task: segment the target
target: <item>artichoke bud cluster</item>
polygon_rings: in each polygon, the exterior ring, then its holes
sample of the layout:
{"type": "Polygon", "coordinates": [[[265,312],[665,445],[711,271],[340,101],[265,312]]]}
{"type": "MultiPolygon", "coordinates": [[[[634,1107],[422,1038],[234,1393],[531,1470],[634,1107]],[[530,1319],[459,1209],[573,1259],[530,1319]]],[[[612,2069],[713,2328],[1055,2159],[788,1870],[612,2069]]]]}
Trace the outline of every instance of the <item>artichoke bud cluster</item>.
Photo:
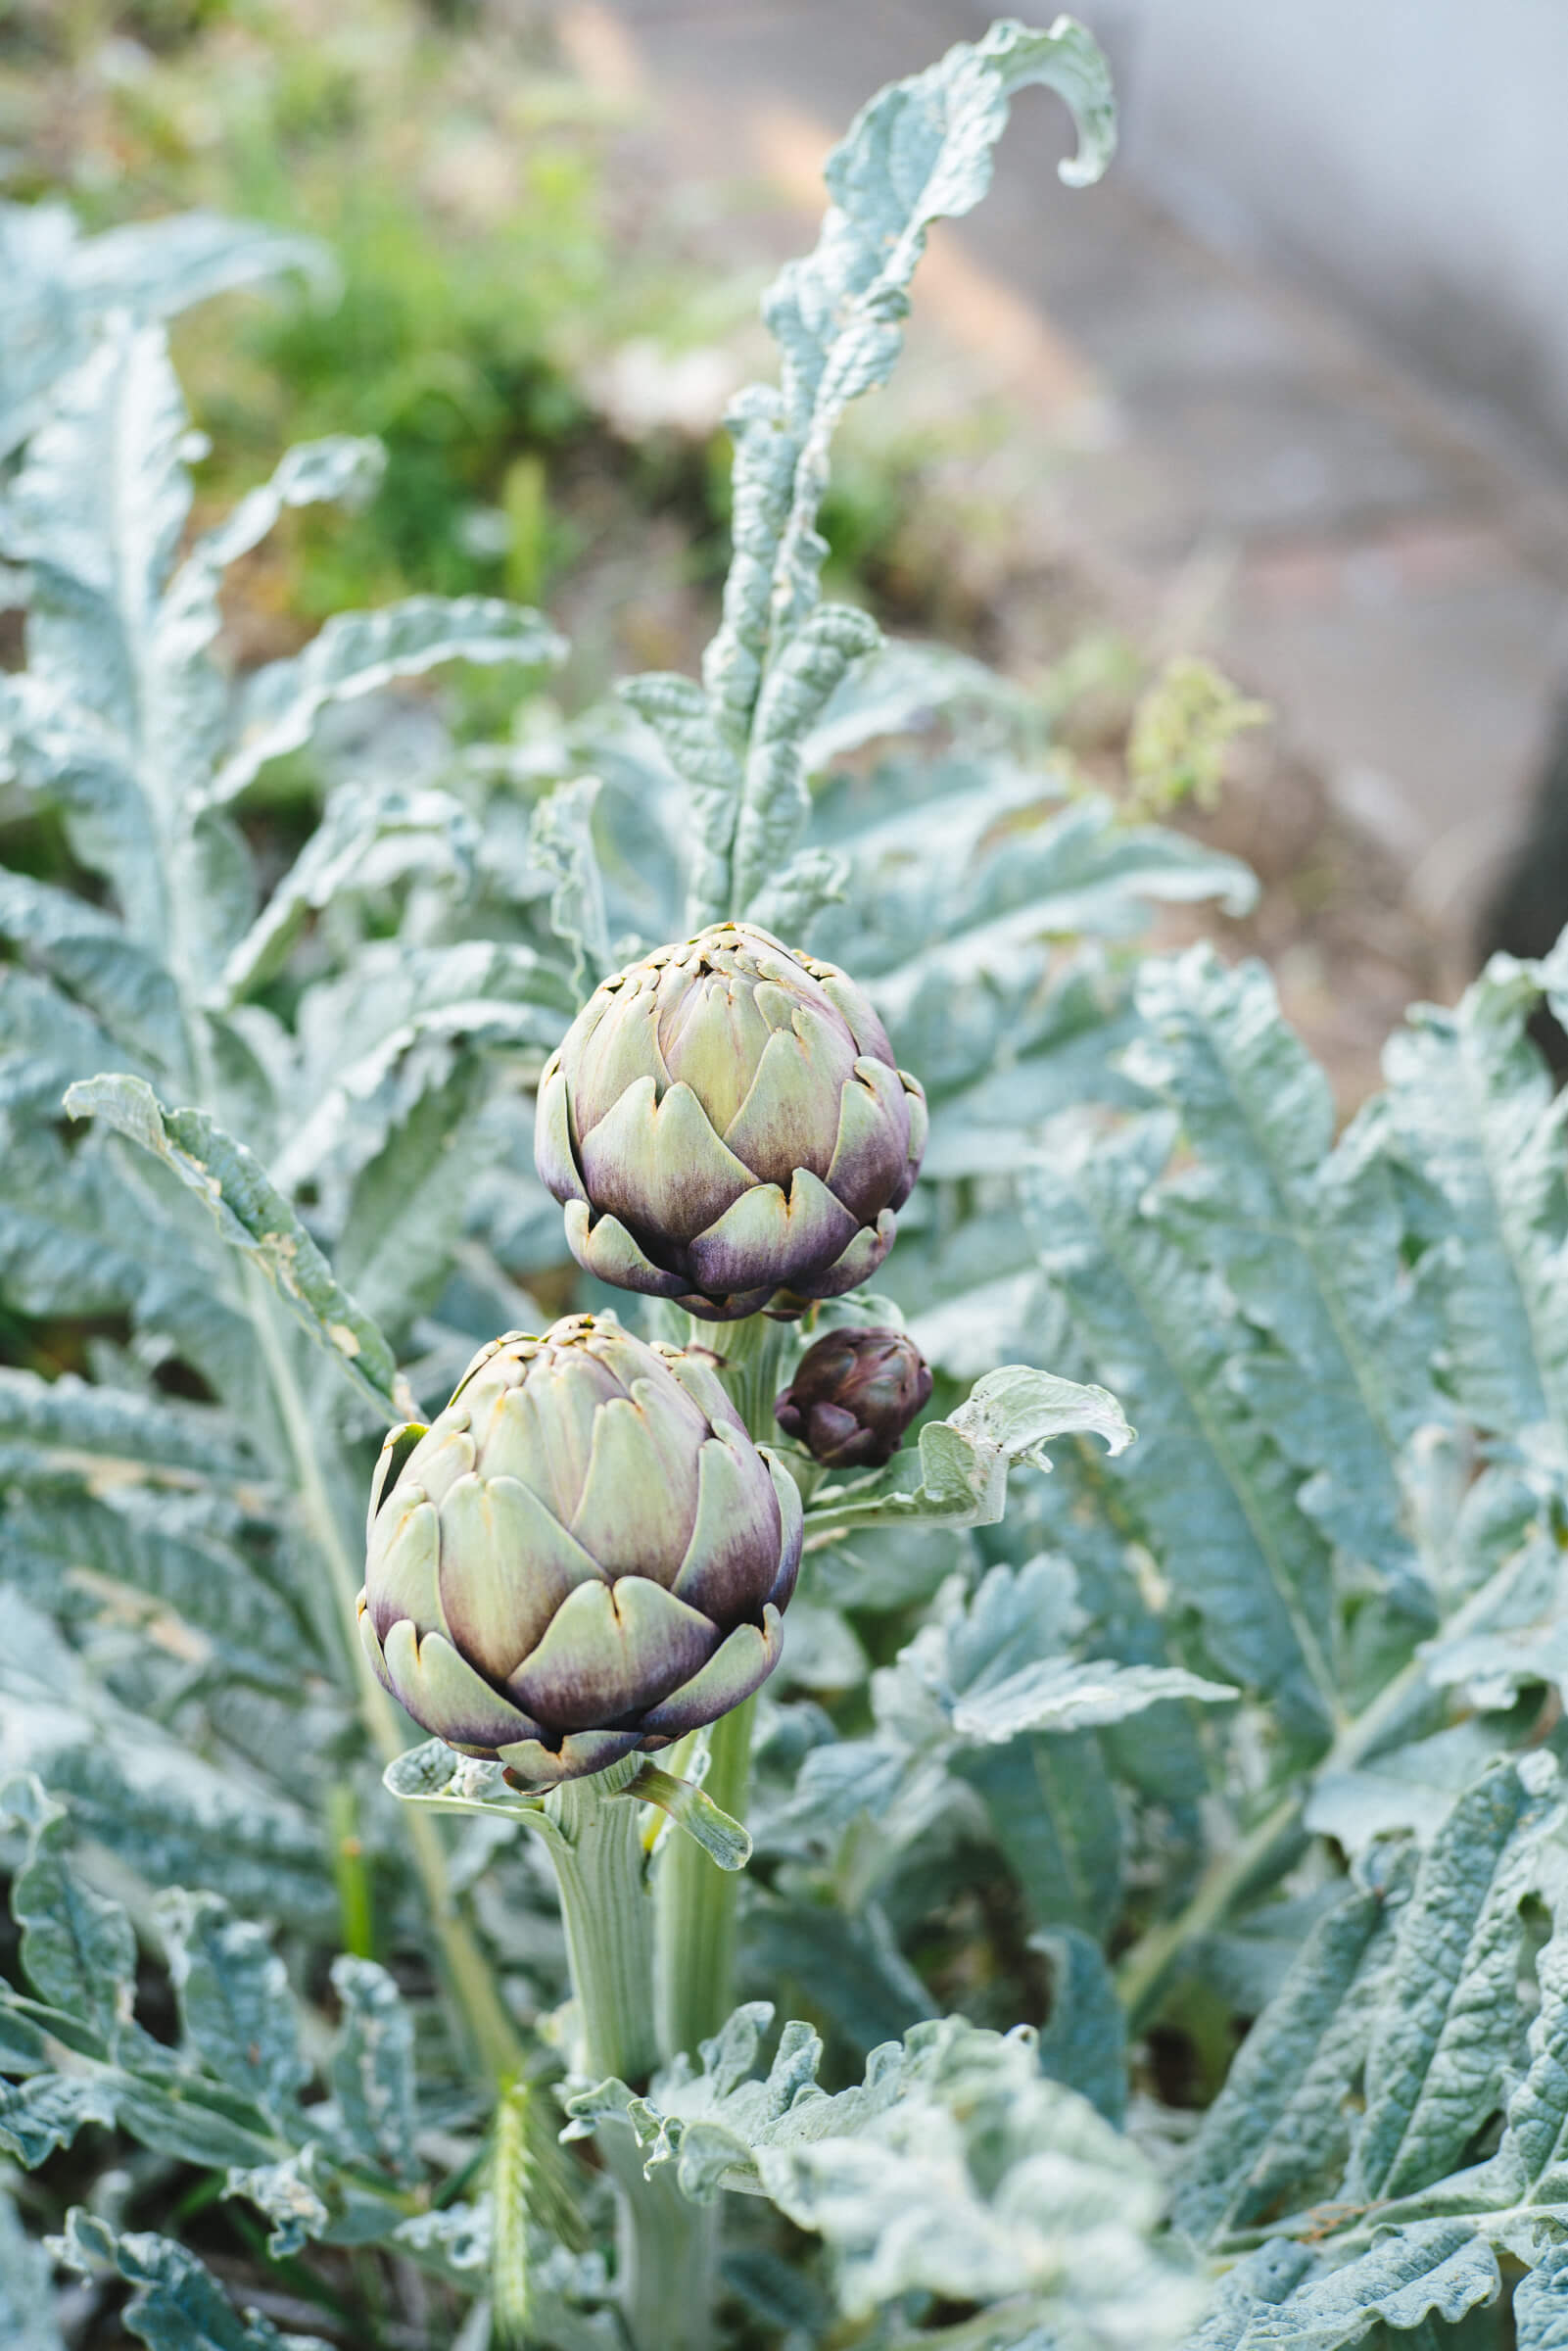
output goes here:
{"type": "Polygon", "coordinates": [[[933,1376],[917,1347],[903,1332],[886,1327],[847,1327],[830,1331],[805,1351],[789,1386],[776,1399],[775,1415],[784,1432],[803,1445],[818,1463],[836,1468],[882,1466],[897,1453],[907,1429],[930,1398],[933,1376]]]}
{"type": "Polygon", "coordinates": [[[794,1586],[803,1536],[800,1495],[787,1469],[750,1438],[711,1365],[674,1348],[643,1343],[608,1317],[572,1316],[538,1337],[512,1333],[482,1348],[433,1424],[394,1429],[385,1442],[369,1499],[366,1580],[357,1605],[361,1637],[379,1680],[416,1721],[462,1752],[506,1763],[520,1780],[540,1788],[595,1771],[636,1750],[654,1751],[730,1710],[762,1683],[781,1655],[781,1618],[794,1586]]]}
{"type": "Polygon", "coordinates": [[[917,1179],[927,1126],[921,1086],[896,1067],[884,1028],[860,989],[837,968],[794,951],[750,925],[724,922],[655,953],[600,984],[542,1076],[535,1154],[540,1177],[565,1208],[567,1241],[580,1265],[608,1283],[669,1300],[697,1318],[723,1321],[766,1311],[786,1316],[860,1285],[878,1270],[894,1239],[895,1216],[917,1179]]]}
{"type": "MultiPolygon", "coordinates": [[[[802,1547],[802,1500],[791,1472],[749,1435],[706,1350],[643,1343],[608,1315],[577,1315],[535,1336],[512,1332],[480,1350],[435,1422],[395,1428],[385,1442],[371,1493],[359,1632],[378,1679],[417,1722],[461,1752],[500,1763],[536,1789],[595,1772],[637,1750],[654,1751],[726,1713],[757,1689],[776,1665],[802,1547]]],[[[535,1157],[543,1181],[564,1205],[567,1241],[580,1265],[602,1279],[720,1323],[764,1312],[783,1319],[863,1283],[882,1262],[920,1167],[927,1122],[921,1086],[897,1069],[880,1020],[847,976],[744,924],[723,923],[646,956],[596,988],[545,1070],[539,1095],[535,1157]]],[[[929,1388],[929,1376],[897,1334],[842,1332],[809,1350],[779,1415],[822,1460],[843,1464],[885,1461],[929,1388]]]]}

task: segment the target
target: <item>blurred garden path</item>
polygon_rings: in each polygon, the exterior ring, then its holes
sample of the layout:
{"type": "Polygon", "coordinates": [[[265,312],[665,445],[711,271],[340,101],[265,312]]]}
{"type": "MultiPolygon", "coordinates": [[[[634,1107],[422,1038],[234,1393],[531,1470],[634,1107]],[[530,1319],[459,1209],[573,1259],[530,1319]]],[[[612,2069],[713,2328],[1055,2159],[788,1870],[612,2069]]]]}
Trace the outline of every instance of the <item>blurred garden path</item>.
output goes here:
{"type": "MultiPolygon", "coordinates": [[[[1018,526],[1041,549],[1079,559],[1155,634],[1207,650],[1275,705],[1285,740],[1321,777],[1336,810],[1399,868],[1409,916],[1439,939],[1447,984],[1467,963],[1474,924],[1499,861],[1520,835],[1544,746],[1552,688],[1568,664],[1568,487],[1507,442],[1494,420],[1412,380],[1336,313],[1200,246],[1151,209],[1122,176],[1074,194],[1054,173],[1071,136],[1059,100],[1028,91],[1002,147],[992,196],[960,228],[940,232],[917,288],[916,324],[933,321],[967,360],[947,395],[1012,410],[1007,497],[1018,526]]],[[[648,130],[689,187],[774,183],[792,212],[780,251],[797,249],[820,203],[820,159],[857,107],[881,81],[924,66],[982,20],[956,0],[562,0],[561,32],[575,66],[613,93],[646,102],[648,130]]]]}

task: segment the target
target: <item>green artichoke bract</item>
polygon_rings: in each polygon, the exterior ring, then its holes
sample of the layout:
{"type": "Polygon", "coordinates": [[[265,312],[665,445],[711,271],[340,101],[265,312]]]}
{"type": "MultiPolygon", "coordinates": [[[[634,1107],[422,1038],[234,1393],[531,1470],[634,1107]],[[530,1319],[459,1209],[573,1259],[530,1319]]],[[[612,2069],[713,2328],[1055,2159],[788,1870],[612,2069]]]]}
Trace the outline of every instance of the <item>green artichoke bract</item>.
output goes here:
{"type": "Polygon", "coordinates": [[[543,1073],[535,1153],[541,1178],[564,1205],[568,1243],[581,1266],[611,1284],[671,1300],[696,1317],[725,1321],[765,1310],[783,1314],[858,1286],[879,1267],[919,1170],[927,1126],[924,1094],[916,1080],[897,1070],[883,1027],[862,992],[837,967],[809,958],[746,924],[723,923],[658,950],[599,984],[543,1073]]]}
{"type": "Polygon", "coordinates": [[[357,1605],[361,1636],[379,1678],[418,1723],[463,1752],[505,1762],[525,1781],[543,1786],[595,1771],[636,1749],[654,1750],[730,1710],[763,1682],[782,1654],[781,1616],[794,1587],[802,1541],[801,1499],[788,1470],[751,1440],[710,1364],[670,1347],[642,1343],[609,1316],[565,1318],[539,1338],[512,1332],[480,1350],[437,1420],[394,1429],[385,1442],[369,1500],[366,1580],[357,1605]]]}

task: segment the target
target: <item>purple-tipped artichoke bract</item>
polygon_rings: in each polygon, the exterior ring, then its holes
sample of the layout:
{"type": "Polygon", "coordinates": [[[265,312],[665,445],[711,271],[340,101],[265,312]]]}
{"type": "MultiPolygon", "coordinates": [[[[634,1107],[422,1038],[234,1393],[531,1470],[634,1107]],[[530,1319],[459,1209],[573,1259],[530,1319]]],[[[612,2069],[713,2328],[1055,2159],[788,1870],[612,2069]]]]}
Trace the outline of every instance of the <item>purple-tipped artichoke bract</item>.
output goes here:
{"type": "Polygon", "coordinates": [[[839,1468],[881,1466],[898,1451],[907,1428],[929,1399],[932,1385],[931,1371],[912,1340],[900,1331],[882,1327],[846,1327],[828,1332],[804,1353],[789,1386],[778,1397],[774,1412],[783,1430],[804,1445],[818,1463],[839,1468]]]}
{"type": "Polygon", "coordinates": [[[927,1125],[921,1086],[896,1068],[883,1027],[860,989],[835,967],[787,948],[762,930],[728,922],[656,951],[599,984],[543,1073],[535,1154],[541,1178],[565,1206],[567,1241],[580,1265],[608,1283],[671,1300],[696,1317],[725,1321],[765,1310],[783,1316],[858,1286],[880,1266],[919,1170],[927,1125]]]}
{"type": "Polygon", "coordinates": [[[512,1333],[482,1348],[434,1423],[393,1429],[384,1445],[370,1497],[365,1586],[357,1603],[361,1636],[380,1681],[419,1724],[467,1754],[503,1761],[524,1781],[540,1787],[594,1772],[637,1749],[651,1751],[725,1713],[762,1684],[782,1654],[781,1616],[793,1589],[801,1550],[801,1498],[787,1469],[750,1439],[710,1364],[673,1348],[643,1343],[607,1317],[572,1316],[538,1337],[512,1333]]]}

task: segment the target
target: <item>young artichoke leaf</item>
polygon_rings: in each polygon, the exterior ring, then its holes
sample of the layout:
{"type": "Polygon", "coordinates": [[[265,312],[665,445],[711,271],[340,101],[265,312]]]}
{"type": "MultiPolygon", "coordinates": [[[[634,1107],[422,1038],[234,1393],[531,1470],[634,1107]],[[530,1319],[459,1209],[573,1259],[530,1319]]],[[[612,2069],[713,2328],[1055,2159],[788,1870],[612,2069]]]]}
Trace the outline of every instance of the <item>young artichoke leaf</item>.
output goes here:
{"type": "Polygon", "coordinates": [[[1104,1388],[1083,1385],[1026,1366],[1013,1365],[985,1373],[949,1419],[924,1423],[919,1432],[920,1484],[910,1490],[897,1486],[897,1465],[817,1501],[806,1514],[807,1542],[832,1540],[842,1531],[881,1524],[937,1522],[961,1527],[995,1523],[1005,1514],[1009,1467],[1020,1462],[1049,1469],[1042,1448],[1055,1438],[1083,1433],[1100,1434],[1113,1456],[1125,1450],[1135,1436],[1117,1401],[1104,1388]]]}
{"type": "Polygon", "coordinates": [[[579,996],[587,993],[614,967],[603,880],[594,840],[594,815],[601,787],[597,777],[584,776],[565,781],[544,795],[536,806],[529,826],[528,844],[532,858],[550,878],[549,919],[552,932],[572,951],[572,984],[579,996]]]}
{"type": "Polygon", "coordinates": [[[1199,2292],[1153,2245],[1161,2202],[1158,2186],[1132,2148],[1078,2095],[1042,2076],[1030,2031],[999,2036],[953,2017],[915,2025],[902,2041],[874,2050],[862,2084],[831,2096],[816,2084],[822,2042],[808,2024],[786,2023],[766,2078],[752,2073],[772,2007],[758,2002],[736,2010],[717,2038],[702,2044],[700,2071],[684,2063],[657,2077],[643,2098],[613,2081],[567,2099],[572,2132],[632,2130],[650,2177],[668,2166],[689,2198],[709,2203],[723,2188],[767,2197],[797,2226],[823,2235],[832,2251],[841,2311],[860,2320],[900,2294],[918,2290],[972,2302],[1019,2296],[1019,2318],[1087,2342],[1132,2338],[1151,2346],[1174,2344],[1195,2310],[1199,2292]]]}
{"type": "Polygon", "coordinates": [[[1043,33],[1009,21],[871,101],[827,164],[831,206],[815,252],[787,265],[764,299],[764,314],[783,351],[781,385],[752,387],[732,404],[734,545],[721,628],[706,650],[703,688],[674,676],[639,680],[627,697],[657,732],[691,799],[695,852],[688,910],[690,928],[748,909],[785,863],[807,814],[803,740],[852,663],[879,641],[864,615],[817,603],[825,545],[816,528],[833,430],[850,403],[888,378],[900,351],[910,284],[933,221],[967,213],[984,194],[1012,94],[1034,81],[1057,89],[1078,121],[1080,152],[1060,170],[1069,185],[1086,185],[1104,169],[1114,143],[1114,113],[1105,62],[1089,34],[1065,18],[1043,33]]]}
{"type": "Polygon", "coordinates": [[[145,1080],[127,1076],[104,1076],[77,1082],[67,1091],[66,1108],[71,1117],[101,1117],[166,1166],[209,1207],[224,1239],[245,1253],[266,1276],[302,1327],[323,1348],[367,1401],[388,1417],[400,1416],[395,1357],[382,1332],[335,1278],[327,1262],[290,1204],[278,1192],[246,1147],[225,1134],[204,1112],[192,1109],[166,1110],[145,1080]]]}

